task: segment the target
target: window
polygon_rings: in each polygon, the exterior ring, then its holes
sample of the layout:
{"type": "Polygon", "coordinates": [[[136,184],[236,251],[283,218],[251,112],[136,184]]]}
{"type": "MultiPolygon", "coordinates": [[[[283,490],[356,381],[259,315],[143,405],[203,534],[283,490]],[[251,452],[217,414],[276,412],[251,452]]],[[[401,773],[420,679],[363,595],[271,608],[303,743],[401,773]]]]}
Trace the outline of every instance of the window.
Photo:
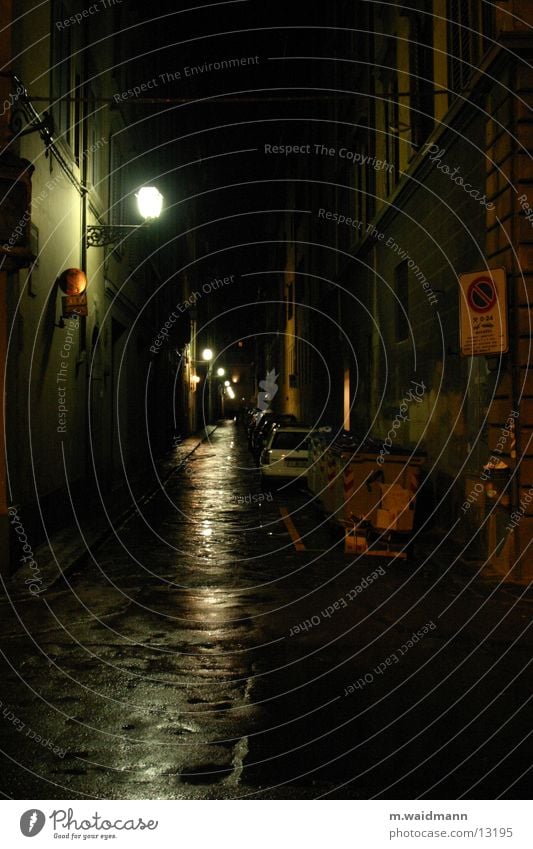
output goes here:
{"type": "MultiPolygon", "coordinates": [[[[86,135],[86,149],[83,155],[85,159],[86,173],[86,179],[101,196],[103,192],[103,187],[100,183],[102,176],[102,170],[101,165],[103,157],[107,155],[107,140],[102,137],[100,115],[102,108],[98,106],[98,89],[87,89],[86,135]]],[[[91,72],[89,76],[94,76],[91,72]]]]}
{"type": "Polygon", "coordinates": [[[309,443],[307,439],[308,433],[295,431],[280,431],[275,433],[272,441],[271,448],[278,450],[308,450],[309,443]]]}
{"type": "Polygon", "coordinates": [[[287,285],[287,321],[289,321],[293,318],[294,308],[294,286],[292,282],[287,285]]]}
{"type": "Polygon", "coordinates": [[[486,2],[482,2],[482,23],[483,45],[483,52],[485,52],[491,48],[493,39],[495,38],[495,13],[494,6],[486,2]]]}
{"type": "MultiPolygon", "coordinates": [[[[375,61],[374,9],[370,6],[367,10],[368,19],[367,24],[368,36],[367,34],[368,63],[365,69],[365,82],[366,90],[375,94],[375,78],[372,72],[375,61]]],[[[360,169],[366,172],[366,188],[365,211],[364,215],[365,223],[371,221],[375,215],[376,197],[376,171],[372,168],[360,169]]],[[[374,97],[368,97],[366,106],[368,111],[366,120],[367,134],[365,151],[375,155],[376,149],[376,101],[374,97]]]]}
{"type": "MultiPolygon", "coordinates": [[[[376,184],[376,172],[374,168],[370,167],[368,168],[361,169],[365,175],[366,186],[365,207],[365,224],[371,221],[375,212],[376,184]]],[[[364,152],[366,153],[366,148],[364,152]]]]}
{"type": "Polygon", "coordinates": [[[398,87],[398,78],[396,73],[394,73],[391,92],[392,103],[391,104],[393,133],[391,139],[391,156],[388,163],[393,165],[393,169],[387,168],[387,178],[390,183],[390,191],[392,191],[398,182],[400,167],[400,157],[399,153],[400,145],[400,133],[398,87]]]}
{"type": "Polygon", "coordinates": [[[393,71],[393,75],[388,87],[388,94],[385,100],[385,122],[386,144],[386,188],[387,196],[391,194],[395,187],[399,176],[399,114],[398,91],[398,79],[395,71],[393,71]],[[388,167],[390,165],[394,166],[391,168],[388,167]]]}
{"type": "Polygon", "coordinates": [[[75,99],[74,104],[74,125],[73,129],[74,141],[74,153],[76,164],[80,167],[80,162],[82,135],[82,116],[81,105],[83,96],[81,75],[76,72],[74,94],[75,99]]]}
{"type": "Polygon", "coordinates": [[[72,68],[71,54],[72,56],[71,28],[67,27],[59,29],[55,26],[55,22],[68,19],[63,3],[55,1],[52,5],[52,24],[51,28],[52,38],[51,100],[57,136],[71,146],[71,108],[72,84],[71,80],[72,68]]]}
{"type": "Polygon", "coordinates": [[[464,89],[468,79],[479,63],[484,49],[483,34],[480,30],[482,16],[484,25],[493,26],[491,15],[488,13],[480,14],[480,0],[448,0],[447,16],[448,20],[448,87],[452,92],[457,93],[464,89]]]}
{"type": "Polygon", "coordinates": [[[408,338],[409,334],[409,278],[407,261],[404,261],[395,268],[395,329],[396,341],[402,341],[408,338]]]}
{"type": "Polygon", "coordinates": [[[410,66],[411,109],[410,113],[411,133],[412,146],[417,149],[422,145],[431,132],[433,126],[434,110],[433,83],[433,34],[430,15],[417,15],[411,19],[411,33],[409,62],[410,66]]]}
{"type": "Polygon", "coordinates": [[[309,374],[309,347],[303,338],[298,338],[297,343],[295,368],[295,372],[298,380],[302,386],[308,385],[310,381],[309,374]]]}
{"type": "Polygon", "coordinates": [[[120,148],[120,144],[114,136],[111,140],[110,161],[110,171],[109,175],[110,185],[110,202],[109,219],[111,224],[120,225],[125,223],[124,211],[125,207],[124,198],[124,167],[123,156],[120,148]]]}

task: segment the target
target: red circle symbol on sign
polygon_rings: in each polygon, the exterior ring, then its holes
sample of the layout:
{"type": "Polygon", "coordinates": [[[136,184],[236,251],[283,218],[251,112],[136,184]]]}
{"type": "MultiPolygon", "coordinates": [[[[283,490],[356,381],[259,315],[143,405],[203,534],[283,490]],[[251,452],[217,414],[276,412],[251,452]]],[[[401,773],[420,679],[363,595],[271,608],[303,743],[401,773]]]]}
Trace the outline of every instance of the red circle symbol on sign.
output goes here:
{"type": "Polygon", "coordinates": [[[490,311],[496,305],[497,295],[493,280],[489,277],[477,277],[470,285],[468,289],[467,298],[469,306],[474,312],[483,313],[490,311]]]}

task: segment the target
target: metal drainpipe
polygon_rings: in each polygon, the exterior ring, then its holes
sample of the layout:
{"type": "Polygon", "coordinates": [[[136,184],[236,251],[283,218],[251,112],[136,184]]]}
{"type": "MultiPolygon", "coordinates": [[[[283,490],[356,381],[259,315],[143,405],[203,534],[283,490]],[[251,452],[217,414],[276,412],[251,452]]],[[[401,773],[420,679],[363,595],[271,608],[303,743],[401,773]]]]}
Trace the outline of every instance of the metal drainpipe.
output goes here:
{"type": "MultiPolygon", "coordinates": [[[[7,309],[8,273],[3,267],[4,260],[0,260],[0,391],[2,395],[0,402],[0,575],[6,579],[10,573],[10,557],[8,508],[9,498],[7,488],[7,463],[5,439],[5,422],[4,417],[7,405],[5,378],[7,351],[7,309]]],[[[0,21],[5,27],[2,44],[0,46],[0,57],[3,63],[9,63],[11,58],[11,44],[10,25],[12,21],[12,5],[11,0],[7,0],[0,6],[0,21]]],[[[0,115],[0,148],[10,140],[9,124],[10,113],[8,109],[4,114],[0,115]]],[[[10,93],[10,84],[4,79],[0,79],[0,98],[4,101],[10,93]]]]}
{"type": "MultiPolygon", "coordinates": [[[[513,289],[512,294],[512,321],[509,336],[513,340],[510,354],[512,405],[513,410],[517,409],[519,393],[520,374],[518,342],[515,330],[517,319],[515,297],[516,286],[514,286],[515,272],[512,276],[513,289]]],[[[510,495],[509,515],[513,512],[514,506],[518,506],[520,500],[518,447],[521,446],[520,415],[514,421],[515,453],[515,463],[510,495]]],[[[516,239],[519,234],[518,215],[516,211],[511,220],[511,245],[517,245],[516,239]]],[[[517,171],[516,164],[517,152],[515,148],[511,162],[511,185],[516,186],[517,171]]],[[[519,549],[520,532],[518,528],[518,534],[514,536],[514,543],[511,554],[514,566],[519,549]]],[[[513,110],[513,133],[516,129],[516,103],[513,110]]],[[[516,66],[513,73],[514,81],[514,90],[516,90],[516,66]]],[[[522,577],[522,565],[520,565],[518,578],[522,577]]],[[[508,308],[508,321],[510,311],[508,308]]]]}
{"type": "Polygon", "coordinates": [[[0,389],[2,396],[0,410],[0,575],[6,579],[10,573],[10,557],[8,505],[6,444],[4,438],[5,432],[5,425],[4,416],[6,404],[5,379],[5,367],[7,356],[7,299],[8,273],[0,267],[0,364],[1,368],[0,379],[0,389]]]}
{"type": "MultiPolygon", "coordinates": [[[[81,118],[83,128],[80,147],[81,165],[81,181],[83,189],[81,196],[81,269],[85,272],[88,282],[87,253],[87,247],[86,238],[88,218],[88,162],[89,158],[86,154],[88,147],[88,129],[85,113],[81,118]]],[[[87,340],[88,318],[80,317],[79,352],[79,361],[80,367],[85,359],[85,397],[86,401],[85,424],[85,475],[88,482],[90,480],[92,467],[90,452],[90,420],[91,416],[90,399],[90,370],[87,360],[87,340]],[[82,340],[82,326],[86,338],[82,340]]],[[[83,91],[79,90],[77,97],[81,97],[83,91]]]]}

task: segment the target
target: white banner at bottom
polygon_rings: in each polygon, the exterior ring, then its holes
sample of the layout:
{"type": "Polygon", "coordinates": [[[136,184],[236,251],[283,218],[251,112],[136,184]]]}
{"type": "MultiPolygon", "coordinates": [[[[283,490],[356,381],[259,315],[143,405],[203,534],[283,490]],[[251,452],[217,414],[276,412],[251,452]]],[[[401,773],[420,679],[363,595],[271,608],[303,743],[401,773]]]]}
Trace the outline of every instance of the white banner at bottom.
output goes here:
{"type": "Polygon", "coordinates": [[[9,847],[29,846],[42,847],[77,844],[120,847],[161,846],[227,849],[266,849],[292,847],[323,849],[330,846],[375,848],[387,847],[443,847],[488,846],[512,849],[532,849],[532,829],[527,802],[515,801],[351,801],[254,800],[96,801],[26,801],[2,802],[2,846],[9,847]]]}

